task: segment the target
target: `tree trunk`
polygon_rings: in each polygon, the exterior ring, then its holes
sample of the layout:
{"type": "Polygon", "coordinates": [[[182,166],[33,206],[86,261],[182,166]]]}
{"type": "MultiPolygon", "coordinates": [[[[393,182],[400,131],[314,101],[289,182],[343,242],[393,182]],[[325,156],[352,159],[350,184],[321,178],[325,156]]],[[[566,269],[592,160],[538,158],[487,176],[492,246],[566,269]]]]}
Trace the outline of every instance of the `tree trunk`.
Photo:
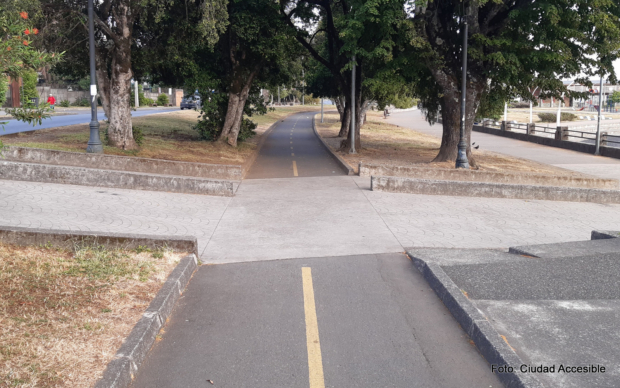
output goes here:
{"type": "MultiPolygon", "coordinates": [[[[362,118],[364,113],[362,111],[361,96],[358,94],[356,94],[355,109],[355,148],[356,152],[361,152],[361,138],[360,134],[361,124],[362,118]]],[[[346,139],[342,141],[340,148],[343,152],[347,153],[350,151],[352,142],[352,134],[349,129],[346,138],[346,139]]],[[[347,99],[347,106],[351,106],[351,100],[350,95],[347,99]]],[[[350,121],[351,113],[349,110],[349,120],[348,127],[350,130],[350,121]]]]}
{"type": "Polygon", "coordinates": [[[338,96],[334,98],[334,102],[336,106],[340,117],[339,119],[342,123],[344,111],[344,105],[343,98],[342,96],[338,96]]]}
{"type": "Polygon", "coordinates": [[[263,65],[257,64],[244,81],[244,71],[237,68],[233,73],[233,79],[229,93],[229,101],[223,129],[219,139],[221,141],[225,141],[230,145],[236,148],[238,140],[238,136],[243,118],[243,112],[251,87],[254,78],[263,65]]]}
{"type": "Polygon", "coordinates": [[[132,77],[131,63],[130,58],[131,49],[130,42],[128,41],[117,49],[113,58],[109,92],[110,110],[108,132],[108,138],[111,145],[126,150],[132,150],[138,148],[133,137],[130,102],[131,90],[130,82],[132,77]]]}
{"type": "Polygon", "coordinates": [[[338,137],[347,137],[349,132],[351,119],[351,113],[350,104],[349,104],[345,101],[343,105],[343,112],[341,115],[341,127],[339,132],[338,137]]]}
{"type": "Polygon", "coordinates": [[[109,145],[125,150],[132,150],[138,148],[133,136],[130,104],[131,88],[130,81],[133,74],[131,66],[131,48],[133,24],[135,15],[129,1],[121,1],[114,8],[114,23],[115,33],[107,23],[107,17],[103,17],[104,23],[100,18],[96,20],[99,26],[107,36],[112,45],[106,48],[102,47],[97,48],[97,75],[100,95],[105,113],[108,119],[109,124],[107,128],[109,145]]]}
{"type": "MultiPolygon", "coordinates": [[[[458,145],[460,138],[461,106],[461,92],[459,88],[451,87],[444,87],[441,103],[443,132],[441,146],[438,154],[433,160],[433,162],[444,162],[446,161],[455,162],[458,154],[458,145]]],[[[466,97],[465,140],[467,147],[467,157],[471,167],[478,167],[471,150],[471,134],[476,113],[479,105],[484,83],[474,84],[470,82],[467,86],[466,97]]]]}

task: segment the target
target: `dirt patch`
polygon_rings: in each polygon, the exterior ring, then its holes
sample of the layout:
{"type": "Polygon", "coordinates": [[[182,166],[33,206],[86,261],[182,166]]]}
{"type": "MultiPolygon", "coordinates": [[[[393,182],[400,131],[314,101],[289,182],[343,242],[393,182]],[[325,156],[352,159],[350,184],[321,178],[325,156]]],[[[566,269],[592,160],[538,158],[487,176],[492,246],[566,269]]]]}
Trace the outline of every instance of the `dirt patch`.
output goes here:
{"type": "Polygon", "coordinates": [[[152,251],[142,248],[131,251],[110,250],[96,246],[76,246],[72,251],[48,247],[22,247],[0,243],[0,385],[4,387],[90,387],[101,377],[105,368],[163,284],[166,278],[184,254],[165,251],[152,251]]]}
{"type": "MultiPolygon", "coordinates": [[[[367,115],[367,122],[361,129],[362,150],[356,156],[337,151],[357,173],[359,163],[407,166],[408,165],[423,164],[427,167],[446,168],[454,168],[454,162],[431,163],[439,151],[440,143],[439,138],[394,125],[385,123],[382,117],[382,112],[370,111],[367,115]]],[[[565,175],[582,176],[583,174],[536,162],[487,151],[474,150],[474,155],[481,171],[490,171],[544,173],[559,175],[565,175]]],[[[339,130],[338,114],[330,113],[325,115],[324,123],[320,124],[320,119],[315,119],[317,130],[332,150],[338,150],[343,139],[337,137],[339,130]]]]}
{"type": "MultiPolygon", "coordinates": [[[[222,142],[212,142],[201,140],[197,132],[193,128],[199,117],[199,112],[191,110],[176,111],[133,118],[133,126],[141,129],[144,136],[144,142],[137,151],[125,151],[104,145],[104,154],[192,162],[235,165],[243,165],[255,153],[259,139],[273,123],[293,113],[321,109],[316,106],[294,106],[292,107],[279,107],[263,116],[255,116],[250,118],[259,125],[256,130],[257,135],[245,142],[239,143],[238,147],[232,147],[222,142]]],[[[89,124],[84,124],[75,125],[39,130],[28,133],[22,133],[11,136],[3,136],[2,141],[7,145],[75,152],[84,152],[89,138],[89,124]]],[[[101,122],[101,138],[105,144],[104,135],[107,126],[106,122],[101,122]]]]}

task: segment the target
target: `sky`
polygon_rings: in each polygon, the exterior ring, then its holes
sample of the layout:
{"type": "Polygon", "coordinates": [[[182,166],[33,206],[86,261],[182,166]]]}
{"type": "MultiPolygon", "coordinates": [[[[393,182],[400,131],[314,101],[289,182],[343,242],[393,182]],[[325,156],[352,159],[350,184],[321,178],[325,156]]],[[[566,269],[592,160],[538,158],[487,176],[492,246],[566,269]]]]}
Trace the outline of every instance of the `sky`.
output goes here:
{"type": "Polygon", "coordinates": [[[620,59],[614,62],[614,66],[615,70],[617,76],[620,76],[620,59]]]}

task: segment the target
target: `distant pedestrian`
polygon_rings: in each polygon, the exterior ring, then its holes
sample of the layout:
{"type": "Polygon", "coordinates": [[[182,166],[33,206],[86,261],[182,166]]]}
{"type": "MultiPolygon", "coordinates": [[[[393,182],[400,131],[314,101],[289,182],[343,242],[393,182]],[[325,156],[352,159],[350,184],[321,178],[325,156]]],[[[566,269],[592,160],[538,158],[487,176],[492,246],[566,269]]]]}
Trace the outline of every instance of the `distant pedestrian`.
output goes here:
{"type": "Polygon", "coordinates": [[[389,111],[387,105],[384,109],[384,118],[388,118],[386,117],[389,116],[389,111]]]}
{"type": "Polygon", "coordinates": [[[50,105],[53,111],[55,104],[56,100],[53,96],[53,95],[50,94],[47,100],[47,101],[50,105]]]}

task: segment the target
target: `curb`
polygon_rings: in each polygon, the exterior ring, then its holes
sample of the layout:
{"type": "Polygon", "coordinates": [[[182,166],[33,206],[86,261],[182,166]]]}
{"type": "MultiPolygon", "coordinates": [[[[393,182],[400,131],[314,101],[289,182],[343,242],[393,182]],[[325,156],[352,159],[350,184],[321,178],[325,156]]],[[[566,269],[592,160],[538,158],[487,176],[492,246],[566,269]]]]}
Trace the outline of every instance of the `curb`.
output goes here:
{"type": "Polygon", "coordinates": [[[620,184],[617,179],[611,179],[582,176],[557,176],[549,174],[531,173],[523,173],[488,171],[471,170],[463,169],[431,168],[424,165],[412,165],[406,166],[371,164],[359,162],[359,176],[385,176],[415,179],[440,180],[487,183],[523,185],[558,186],[580,188],[619,189],[620,184]]]}
{"type": "Polygon", "coordinates": [[[0,161],[0,179],[20,181],[81,185],[85,186],[117,188],[139,190],[162,191],[179,193],[224,196],[230,197],[234,196],[233,185],[232,181],[187,177],[183,176],[163,175],[77,167],[16,162],[0,161]]]}
{"type": "Polygon", "coordinates": [[[593,230],[591,233],[591,240],[609,239],[616,238],[620,238],[620,231],[609,231],[593,230]]]}
{"type": "Polygon", "coordinates": [[[0,226],[0,241],[11,244],[20,245],[33,245],[37,246],[49,244],[49,243],[60,246],[70,247],[76,242],[81,242],[94,243],[114,247],[129,249],[134,249],[140,246],[145,246],[152,249],[156,249],[166,247],[179,251],[193,252],[198,258],[198,249],[197,238],[192,236],[170,236],[114,233],[72,231],[64,230],[38,229],[4,226],[0,226]]]}
{"type": "Polygon", "coordinates": [[[312,117],[312,128],[316,136],[320,141],[323,146],[334,159],[338,165],[346,171],[347,171],[347,175],[352,176],[350,175],[355,175],[354,169],[347,164],[344,159],[335,153],[327,144],[324,140],[319,134],[316,128],[315,121],[315,116],[320,113],[315,113],[312,117]]]}
{"type": "MultiPolygon", "coordinates": [[[[460,325],[473,341],[480,352],[489,364],[510,366],[525,364],[515,352],[502,338],[486,318],[460,290],[439,264],[425,262],[407,251],[407,254],[433,290],[460,325]]],[[[501,382],[508,388],[542,388],[540,381],[532,375],[519,374],[514,373],[498,373],[497,375],[501,382]]]]}
{"type": "Polygon", "coordinates": [[[2,152],[4,160],[16,162],[30,163],[89,168],[104,170],[123,171],[139,173],[178,176],[212,179],[240,180],[243,172],[241,166],[212,164],[156,159],[100,154],[92,154],[22,147],[7,146],[2,152]]]}
{"type": "Polygon", "coordinates": [[[577,188],[554,186],[520,185],[512,184],[477,182],[450,181],[378,176],[371,176],[371,190],[397,193],[454,196],[498,198],[579,202],[608,203],[620,203],[620,190],[613,190],[577,188]]]}
{"type": "Polygon", "coordinates": [[[155,341],[157,335],[172,311],[175,303],[186,287],[198,266],[196,256],[192,254],[183,258],[168,277],[166,281],[143,315],[134,327],[117,352],[114,359],[108,363],[101,379],[95,384],[95,388],[125,388],[131,384],[134,376],[155,341]]]}

